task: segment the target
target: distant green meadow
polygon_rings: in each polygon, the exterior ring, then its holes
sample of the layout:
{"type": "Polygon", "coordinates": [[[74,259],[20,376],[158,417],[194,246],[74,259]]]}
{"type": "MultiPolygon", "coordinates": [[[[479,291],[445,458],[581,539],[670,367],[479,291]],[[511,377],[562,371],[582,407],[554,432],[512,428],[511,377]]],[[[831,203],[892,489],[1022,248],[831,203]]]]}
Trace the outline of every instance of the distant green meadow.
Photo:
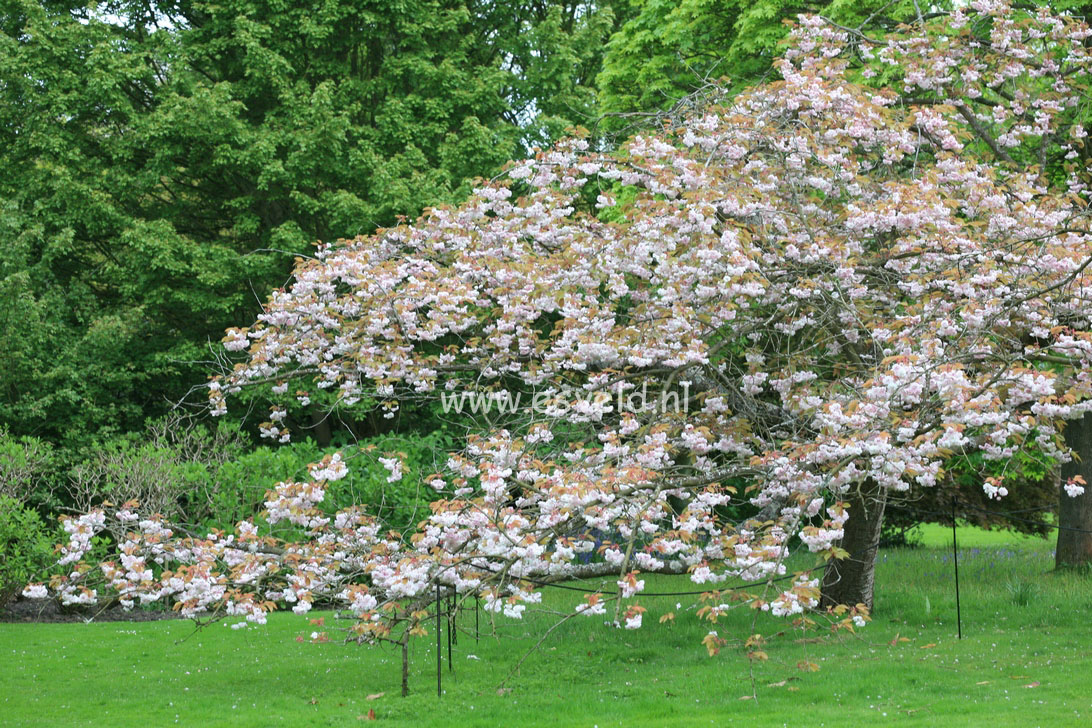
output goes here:
{"type": "MultiPolygon", "coordinates": [[[[444,641],[443,698],[437,698],[435,632],[411,644],[410,698],[400,698],[400,656],[394,649],[341,644],[332,614],[274,615],[266,627],[234,631],[219,623],[197,632],[187,621],[73,624],[0,624],[0,724],[7,726],[160,726],[350,726],[376,722],[405,726],[850,726],[897,725],[1068,726],[1092,723],[1092,577],[1086,572],[1053,572],[1053,541],[960,528],[960,563],[963,639],[957,641],[950,529],[925,527],[922,548],[886,550],[878,558],[876,620],[856,634],[794,631],[788,622],[759,614],[757,630],[772,639],[765,648],[770,660],[750,664],[738,639],[749,634],[753,612],[739,609],[713,626],[696,618],[689,598],[647,597],[643,629],[630,631],[605,626],[603,617],[577,617],[560,626],[512,675],[513,668],[561,612],[581,601],[578,593],[549,589],[541,612],[527,612],[521,622],[497,617],[494,636],[473,637],[474,610],[463,613],[449,672],[444,641]],[[712,658],[700,642],[711,627],[731,642],[712,658]],[[312,642],[312,631],[328,633],[331,642],[312,642]],[[819,664],[817,673],[800,670],[802,661],[819,664]],[[677,618],[660,625],[659,618],[669,611],[677,618]]],[[[694,589],[685,578],[650,578],[648,592],[694,589]]],[[[492,628],[482,612],[482,632],[492,628]]]]}

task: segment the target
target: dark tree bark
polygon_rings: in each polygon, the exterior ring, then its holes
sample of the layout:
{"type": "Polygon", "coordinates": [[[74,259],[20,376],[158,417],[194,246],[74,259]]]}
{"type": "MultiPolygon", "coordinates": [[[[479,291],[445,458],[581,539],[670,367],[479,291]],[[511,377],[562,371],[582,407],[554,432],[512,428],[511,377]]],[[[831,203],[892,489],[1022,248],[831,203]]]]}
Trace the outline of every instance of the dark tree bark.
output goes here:
{"type": "Polygon", "coordinates": [[[316,406],[311,408],[311,432],[320,448],[324,448],[329,447],[332,439],[332,430],[330,420],[330,414],[322,411],[319,407],[316,406]]]}
{"type": "Polygon", "coordinates": [[[402,636],[401,647],[402,666],[401,677],[401,695],[403,698],[409,696],[408,675],[409,670],[408,651],[408,633],[402,636]]]}
{"type": "Polygon", "coordinates": [[[864,604],[871,610],[874,604],[874,571],[887,493],[870,481],[846,498],[849,508],[849,517],[844,526],[844,536],[839,545],[850,555],[845,559],[833,560],[828,564],[823,578],[821,606],[850,605],[864,604]]]}
{"type": "Polygon", "coordinates": [[[1092,562],[1092,412],[1082,419],[1068,422],[1064,432],[1066,445],[1074,451],[1075,458],[1061,467],[1061,486],[1065,485],[1068,479],[1076,475],[1082,476],[1086,482],[1085,493],[1074,498],[1066,494],[1063,487],[1059,488],[1059,527],[1056,554],[1056,567],[1075,566],[1092,562]]]}

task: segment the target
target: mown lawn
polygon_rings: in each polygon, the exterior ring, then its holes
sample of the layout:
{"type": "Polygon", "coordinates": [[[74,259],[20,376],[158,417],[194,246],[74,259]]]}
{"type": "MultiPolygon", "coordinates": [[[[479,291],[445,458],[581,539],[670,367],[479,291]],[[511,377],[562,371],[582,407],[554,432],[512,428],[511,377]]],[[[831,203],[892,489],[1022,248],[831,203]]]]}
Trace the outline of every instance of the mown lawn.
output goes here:
{"type": "MultiPolygon", "coordinates": [[[[926,549],[885,551],[878,567],[878,608],[875,621],[856,636],[810,634],[805,641],[791,630],[768,645],[769,662],[756,664],[757,700],[751,698],[749,663],[735,645],[711,659],[699,642],[709,627],[675,598],[648,598],[644,629],[636,632],[605,627],[602,617],[571,620],[554,633],[500,692],[497,686],[555,616],[530,613],[521,623],[499,618],[496,638],[460,635],[451,672],[444,668],[444,698],[436,697],[434,633],[412,645],[410,698],[399,698],[399,657],[393,650],[309,641],[311,631],[327,629],[290,614],[275,616],[267,627],[239,632],[217,625],[196,633],[189,622],[0,625],[0,724],[7,726],[56,725],[143,726],[172,724],[202,726],[363,725],[370,709],[382,724],[410,726],[694,726],[698,725],[799,726],[917,725],[1060,726],[1092,723],[1092,576],[1052,572],[1052,543],[1041,539],[1003,538],[962,527],[960,562],[964,639],[957,641],[949,530],[926,529],[926,549]],[[658,624],[659,616],[684,606],[674,623],[658,624]],[[820,664],[819,672],[803,672],[795,666],[804,659],[820,664]]],[[[751,613],[738,613],[714,626],[723,637],[748,634],[751,613]]],[[[692,589],[683,579],[656,579],[649,590],[692,589]]],[[[577,594],[552,590],[546,606],[576,604],[577,594]]],[[[769,636],[789,627],[782,620],[759,619],[759,631],[769,636]]],[[[462,626],[473,628],[473,612],[461,619],[462,626]]]]}

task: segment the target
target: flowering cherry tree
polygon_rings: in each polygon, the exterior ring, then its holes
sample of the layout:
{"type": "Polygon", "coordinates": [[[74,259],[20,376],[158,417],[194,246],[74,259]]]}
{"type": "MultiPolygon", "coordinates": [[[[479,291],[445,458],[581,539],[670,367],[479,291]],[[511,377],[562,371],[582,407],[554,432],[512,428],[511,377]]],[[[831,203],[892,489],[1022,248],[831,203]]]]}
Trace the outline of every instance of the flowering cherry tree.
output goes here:
{"type": "MultiPolygon", "coordinates": [[[[67,520],[62,562],[73,569],[50,586],[67,603],[118,597],[124,605],[169,600],[186,616],[228,617],[237,626],[261,622],[280,604],[304,614],[318,601],[336,604],[354,617],[351,638],[402,642],[423,630],[426,606],[440,593],[482,599],[486,610],[518,619],[550,583],[595,578],[595,592],[572,604],[573,614],[609,614],[620,627],[640,628],[646,573],[686,574],[703,594],[702,616],[712,621],[739,604],[797,619],[824,612],[838,628],[864,624],[872,601],[871,566],[885,501],[894,494],[936,485],[951,454],[976,448],[990,459],[1007,459],[1023,447],[1066,460],[1061,423],[1092,409],[1092,238],[1080,159],[1085,153],[1080,118],[1088,27],[1072,19],[982,3],[881,37],[803,17],[779,66],[782,80],[755,88],[606,155],[576,138],[514,165],[458,207],[432,210],[417,222],[319,248],[298,264],[291,286],[274,292],[255,326],[229,331],[224,345],[243,360],[209,384],[213,409],[223,413],[232,393],[251,386],[330,390],[346,406],[371,395],[390,413],[411,399],[493,398],[498,404],[428,483],[441,495],[414,533],[388,533],[365,504],[335,512],[323,507],[326,485],[345,476],[349,453],[315,464],[307,481],[276,484],[263,511],[229,533],[191,534],[129,503],[67,520]],[[113,533],[117,558],[88,560],[91,538],[105,529],[113,533]],[[790,572],[785,561],[794,550],[814,554],[815,569],[790,572]],[[759,515],[739,522],[731,516],[740,502],[759,507],[759,515]]],[[[262,429],[271,438],[289,438],[283,408],[262,429]]],[[[983,488],[1002,499],[1009,484],[993,478],[983,488]]],[[[402,477],[398,459],[383,458],[392,482],[402,477]]],[[[705,642],[711,653],[725,642],[712,631],[705,642]]]]}

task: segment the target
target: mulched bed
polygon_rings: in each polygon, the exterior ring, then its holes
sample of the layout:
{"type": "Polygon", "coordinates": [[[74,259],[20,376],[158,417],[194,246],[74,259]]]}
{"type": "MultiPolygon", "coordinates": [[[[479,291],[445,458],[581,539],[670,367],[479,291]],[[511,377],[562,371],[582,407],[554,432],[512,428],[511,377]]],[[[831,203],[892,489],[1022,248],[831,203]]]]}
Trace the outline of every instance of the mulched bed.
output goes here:
{"type": "Polygon", "coordinates": [[[61,607],[57,601],[52,599],[32,600],[17,598],[0,611],[0,622],[16,623],[21,622],[51,623],[84,622],[90,620],[98,622],[143,622],[179,618],[176,612],[160,610],[152,610],[136,608],[127,612],[119,606],[112,606],[105,609],[101,607],[61,607]]]}

